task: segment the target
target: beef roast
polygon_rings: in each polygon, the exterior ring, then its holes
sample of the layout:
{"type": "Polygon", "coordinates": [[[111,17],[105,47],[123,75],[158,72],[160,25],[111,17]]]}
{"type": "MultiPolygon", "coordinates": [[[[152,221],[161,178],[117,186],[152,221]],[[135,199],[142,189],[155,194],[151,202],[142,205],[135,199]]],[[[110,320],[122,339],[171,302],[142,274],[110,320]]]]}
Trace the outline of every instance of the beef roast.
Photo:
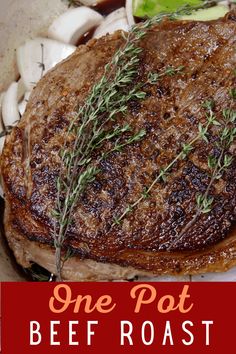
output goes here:
{"type": "MultiPolygon", "coordinates": [[[[141,201],[133,211],[125,216],[120,225],[113,225],[114,216],[120,216],[127,206],[139,198],[145,187],[149,187],[157,175],[180,151],[183,144],[194,138],[198,133],[198,124],[206,122],[206,111],[203,107],[205,100],[214,101],[214,112],[218,121],[222,122],[222,111],[227,108],[236,109],[236,101],[232,94],[236,84],[236,28],[235,13],[231,12],[223,19],[208,22],[164,21],[160,24],[152,27],[140,44],[142,48],[141,61],[136,80],[143,83],[146,99],[129,101],[128,114],[117,117],[114,126],[128,122],[134,131],[146,129],[146,137],[101,161],[100,157],[110,146],[104,146],[93,157],[93,162],[99,165],[100,172],[79,199],[74,212],[73,221],[64,244],[75,252],[67,278],[74,279],[73,272],[78,274],[81,260],[94,262],[93,279],[96,279],[96,265],[109,265],[107,274],[117,268],[125,278],[127,268],[130,272],[160,274],[195,273],[212,270],[225,270],[236,263],[236,233],[234,228],[236,217],[236,159],[210,189],[209,195],[214,198],[211,210],[207,213],[201,213],[183,234],[184,227],[193,219],[196,212],[196,194],[205,192],[210,182],[209,170],[207,160],[212,151],[217,155],[214,133],[210,130],[207,142],[200,139],[187,159],[178,161],[172,168],[165,181],[161,181],[155,185],[147,199],[141,201]],[[173,76],[165,75],[154,85],[147,83],[148,73],[160,73],[169,68],[185,67],[181,72],[173,76]]],[[[73,55],[50,71],[39,83],[32,94],[23,118],[7,139],[1,161],[6,201],[5,226],[7,238],[19,262],[27,267],[30,261],[46,264],[49,269],[53,270],[53,236],[54,220],[52,215],[57,195],[56,183],[61,163],[60,152],[70,120],[74,118],[78,107],[82,105],[94,85],[104,73],[104,67],[124,41],[121,33],[117,32],[79,47],[73,55]],[[42,261],[42,253],[51,257],[49,262],[42,261]],[[32,251],[32,247],[38,249],[41,255],[32,251]]],[[[229,153],[235,157],[236,147],[233,141],[229,153]]],[[[116,278],[120,276],[110,274],[103,278],[116,278]]]]}

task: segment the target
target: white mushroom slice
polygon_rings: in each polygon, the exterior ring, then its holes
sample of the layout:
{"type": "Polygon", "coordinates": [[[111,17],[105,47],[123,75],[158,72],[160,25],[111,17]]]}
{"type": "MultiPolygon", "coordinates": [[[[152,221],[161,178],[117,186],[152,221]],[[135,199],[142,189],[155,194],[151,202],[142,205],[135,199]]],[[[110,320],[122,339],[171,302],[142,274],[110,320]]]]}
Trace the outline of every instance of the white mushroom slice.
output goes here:
{"type": "Polygon", "coordinates": [[[18,104],[18,109],[21,116],[23,116],[24,112],[25,112],[26,108],[31,92],[27,91],[24,96],[23,100],[18,104]]]}
{"type": "Polygon", "coordinates": [[[36,38],[29,41],[17,49],[17,60],[18,68],[27,91],[31,91],[36,84],[49,69],[50,69],[73,53],[76,49],[76,47],[68,44],[64,44],[54,40],[45,38],[36,38]]]}
{"type": "Polygon", "coordinates": [[[81,6],[83,7],[74,8],[70,9],[63,14],[53,22],[48,31],[48,36],[53,39],[61,41],[65,43],[76,44],[81,37],[87,32],[98,26],[103,20],[103,16],[97,12],[87,7],[81,6]]]}
{"type": "Polygon", "coordinates": [[[128,23],[126,19],[122,19],[117,21],[116,21],[109,25],[100,29],[100,28],[97,29],[94,34],[94,38],[99,38],[106,35],[107,34],[111,34],[118,30],[128,31],[129,29],[128,23]]]}
{"type": "Polygon", "coordinates": [[[101,24],[100,27],[104,27],[111,24],[112,23],[118,20],[125,18],[127,19],[126,16],[126,11],[124,7],[122,7],[112,12],[107,16],[106,16],[104,20],[101,24]]]}
{"type": "Polygon", "coordinates": [[[9,87],[5,94],[3,98],[2,105],[2,116],[5,127],[10,126],[12,126],[16,125],[20,118],[20,115],[18,109],[18,84],[17,82],[13,82],[9,87]]]}
{"type": "Polygon", "coordinates": [[[126,12],[128,23],[130,27],[134,25],[135,23],[135,22],[133,14],[133,0],[126,0],[126,12]]]}
{"type": "Polygon", "coordinates": [[[98,38],[103,36],[109,33],[110,34],[118,30],[121,30],[128,31],[129,29],[128,21],[126,16],[126,12],[124,7],[121,8],[113,12],[105,18],[105,19],[102,23],[96,30],[94,34],[94,38],[98,38]]]}
{"type": "Polygon", "coordinates": [[[18,102],[20,102],[24,97],[25,91],[26,93],[26,88],[24,82],[22,78],[21,77],[18,81],[18,92],[17,96],[18,98],[18,102]]]}

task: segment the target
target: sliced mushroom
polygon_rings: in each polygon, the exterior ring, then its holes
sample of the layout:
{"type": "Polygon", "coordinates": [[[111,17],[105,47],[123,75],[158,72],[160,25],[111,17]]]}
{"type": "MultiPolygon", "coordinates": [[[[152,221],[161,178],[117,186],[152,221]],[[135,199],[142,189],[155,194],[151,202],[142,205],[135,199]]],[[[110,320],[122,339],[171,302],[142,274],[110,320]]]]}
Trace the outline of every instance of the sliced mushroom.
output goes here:
{"type": "Polygon", "coordinates": [[[23,100],[18,104],[18,109],[21,116],[23,116],[24,112],[25,112],[28,101],[31,94],[31,92],[27,91],[24,96],[23,100]]]}
{"type": "Polygon", "coordinates": [[[133,0],[126,0],[126,12],[128,23],[130,27],[134,25],[135,23],[135,22],[133,14],[133,0]]]}
{"type": "Polygon", "coordinates": [[[113,12],[105,18],[105,19],[102,23],[96,30],[94,34],[94,38],[98,38],[103,36],[107,34],[110,34],[118,30],[121,30],[128,31],[129,29],[128,21],[126,15],[126,11],[124,7],[121,8],[113,12]]]}
{"type": "Polygon", "coordinates": [[[76,49],[76,47],[71,45],[62,43],[51,39],[45,38],[35,38],[35,39],[28,41],[23,45],[17,49],[17,60],[18,68],[27,91],[31,91],[37,83],[49,69],[50,69],[73,53],[76,49]]]}
{"type": "Polygon", "coordinates": [[[73,44],[77,44],[80,38],[87,32],[98,26],[103,20],[103,16],[97,12],[87,7],[83,6],[82,7],[74,8],[70,9],[64,13],[58,18],[53,22],[48,31],[48,36],[53,39],[66,43],[73,44]]]}
{"type": "Polygon", "coordinates": [[[13,82],[6,91],[2,101],[2,114],[3,122],[5,127],[12,126],[16,125],[20,118],[20,115],[18,109],[18,85],[20,85],[16,82],[13,82]]]}

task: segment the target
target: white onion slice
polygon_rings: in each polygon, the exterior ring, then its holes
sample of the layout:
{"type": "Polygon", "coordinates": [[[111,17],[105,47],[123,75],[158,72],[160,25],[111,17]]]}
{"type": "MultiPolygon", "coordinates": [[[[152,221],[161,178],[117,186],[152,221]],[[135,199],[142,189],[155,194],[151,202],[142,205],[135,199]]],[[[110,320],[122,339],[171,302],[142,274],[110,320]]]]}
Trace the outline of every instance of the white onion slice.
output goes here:
{"type": "Polygon", "coordinates": [[[2,116],[5,127],[10,126],[12,126],[16,125],[20,118],[20,115],[18,109],[18,84],[17,82],[13,82],[9,87],[5,94],[3,98],[2,105],[2,116]]]}
{"type": "Polygon", "coordinates": [[[128,20],[127,22],[126,12],[124,6],[108,15],[102,23],[96,30],[94,34],[94,38],[98,38],[103,36],[107,34],[111,34],[117,30],[121,30],[128,31],[129,29],[128,20]]]}
{"type": "Polygon", "coordinates": [[[76,8],[70,9],[64,13],[52,23],[48,30],[48,36],[53,39],[66,43],[72,44],[76,44],[81,37],[87,32],[98,26],[103,20],[103,16],[97,12],[87,7],[83,6],[76,8]]]}
{"type": "Polygon", "coordinates": [[[36,38],[29,41],[17,49],[17,60],[18,68],[27,91],[31,91],[44,74],[50,69],[73,53],[76,49],[76,47],[68,44],[64,44],[54,40],[45,38],[36,38]]]}
{"type": "Polygon", "coordinates": [[[133,0],[126,0],[126,13],[129,26],[132,27],[135,23],[134,17],[133,14],[133,0]]]}
{"type": "Polygon", "coordinates": [[[18,109],[21,116],[23,116],[24,112],[25,112],[28,101],[31,94],[31,92],[27,91],[24,96],[23,100],[18,104],[18,109]]]}

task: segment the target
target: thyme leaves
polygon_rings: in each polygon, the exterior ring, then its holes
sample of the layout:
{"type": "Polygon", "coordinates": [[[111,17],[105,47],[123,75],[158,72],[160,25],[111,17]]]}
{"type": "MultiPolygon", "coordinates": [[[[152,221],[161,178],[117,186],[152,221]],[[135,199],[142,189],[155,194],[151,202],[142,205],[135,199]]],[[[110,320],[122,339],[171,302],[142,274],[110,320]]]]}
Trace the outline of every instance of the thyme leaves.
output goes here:
{"type": "Polygon", "coordinates": [[[66,141],[61,153],[61,166],[59,176],[57,183],[57,188],[56,217],[54,232],[54,242],[56,250],[56,264],[58,280],[62,280],[62,249],[64,245],[69,228],[73,221],[73,212],[78,199],[86,189],[87,185],[93,182],[99,171],[98,167],[92,163],[92,154],[109,141],[112,143],[115,138],[115,143],[111,149],[103,154],[98,162],[107,157],[112,152],[119,151],[126,146],[137,142],[143,138],[147,132],[143,129],[137,132],[132,132],[130,125],[117,126],[110,131],[107,126],[110,121],[116,121],[117,115],[126,114],[130,100],[145,98],[145,92],[141,90],[139,84],[132,85],[137,74],[142,49],[137,46],[138,42],[143,35],[143,31],[139,32],[135,26],[133,31],[123,35],[125,42],[117,51],[109,63],[105,66],[104,73],[100,80],[93,87],[83,106],[80,107],[76,116],[71,122],[68,129],[67,136],[74,135],[74,140],[72,148],[66,148],[66,141]]]}
{"type": "Polygon", "coordinates": [[[233,157],[228,152],[229,148],[236,137],[236,130],[235,126],[236,120],[236,111],[229,109],[223,110],[222,114],[223,118],[222,123],[218,121],[214,113],[214,101],[206,101],[203,106],[206,111],[205,115],[206,119],[205,124],[199,123],[198,129],[198,133],[195,138],[188,142],[183,144],[181,150],[173,160],[165,167],[160,168],[159,174],[149,187],[146,187],[139,198],[133,203],[127,206],[124,211],[120,216],[115,216],[113,225],[120,225],[123,219],[141,203],[141,202],[150,197],[150,193],[155,185],[162,181],[166,182],[168,180],[168,176],[173,166],[178,162],[187,158],[191,152],[195,150],[195,144],[202,139],[205,143],[209,143],[208,132],[209,134],[209,129],[215,126],[217,130],[216,135],[218,138],[216,141],[215,146],[218,150],[218,157],[212,154],[209,155],[207,159],[210,179],[205,193],[196,193],[196,213],[171,244],[169,245],[168,250],[170,250],[180,242],[190,227],[192,227],[195,222],[200,215],[209,213],[212,209],[214,201],[214,197],[210,193],[211,189],[215,182],[223,177],[223,173],[230,167],[233,162],[233,157]]]}
{"type": "MultiPolygon", "coordinates": [[[[124,42],[104,69],[104,73],[101,78],[94,86],[82,106],[78,107],[76,116],[70,122],[63,147],[61,151],[61,163],[57,185],[56,207],[54,212],[55,224],[53,236],[56,252],[56,263],[57,279],[62,280],[63,252],[66,247],[67,235],[70,227],[73,223],[73,214],[76,203],[87,187],[96,177],[99,172],[99,167],[92,159],[94,153],[108,142],[112,145],[109,151],[102,154],[98,162],[105,158],[114,151],[120,151],[126,146],[137,142],[145,136],[146,132],[142,129],[137,132],[132,132],[128,126],[118,126],[110,132],[107,127],[111,121],[116,122],[116,117],[127,113],[129,100],[144,99],[146,94],[142,89],[142,85],[136,84],[136,78],[142,50],[138,44],[152,26],[157,24],[167,17],[173,21],[181,15],[188,14],[192,11],[200,8],[204,8],[204,4],[200,6],[184,6],[172,14],[162,13],[141,24],[133,26],[129,33],[123,33],[124,42]],[[73,142],[68,148],[68,140],[73,136],[73,142]]],[[[202,137],[207,138],[207,132],[210,124],[209,120],[206,126],[199,126],[199,132],[196,138],[184,145],[180,153],[165,167],[161,169],[157,177],[150,186],[145,189],[139,199],[125,209],[123,215],[116,217],[115,222],[120,223],[122,219],[136,207],[143,199],[148,198],[151,191],[157,182],[167,179],[169,171],[180,160],[186,158],[193,149],[195,142],[202,137]]],[[[167,75],[171,76],[175,74],[175,69],[169,68],[167,75]]],[[[152,81],[159,80],[161,76],[151,77],[152,81]]],[[[176,72],[181,72],[182,68],[180,66],[176,72]]]]}
{"type": "Polygon", "coordinates": [[[208,142],[208,138],[207,134],[211,125],[217,125],[218,123],[215,116],[213,112],[213,102],[207,100],[202,107],[206,109],[206,120],[205,124],[199,123],[198,129],[198,133],[193,139],[188,142],[183,144],[180,152],[173,159],[167,166],[161,168],[157,176],[150,186],[145,188],[140,197],[133,203],[126,207],[123,213],[119,216],[115,217],[113,225],[121,223],[122,219],[128,214],[136,207],[145,199],[147,195],[150,195],[150,193],[156,184],[162,181],[166,182],[168,178],[168,174],[174,166],[177,163],[182,160],[186,159],[193,150],[195,145],[197,141],[201,139],[208,142]]]}
{"type": "MultiPolygon", "coordinates": [[[[216,135],[218,139],[216,141],[215,146],[218,150],[218,156],[210,154],[207,159],[209,171],[209,182],[205,192],[196,194],[196,210],[194,215],[181,231],[174,241],[169,245],[168,250],[173,249],[185,236],[187,232],[195,223],[201,214],[207,214],[212,211],[213,206],[214,202],[214,196],[210,193],[213,186],[216,181],[222,178],[225,171],[230,167],[233,162],[233,157],[228,152],[229,148],[236,137],[236,130],[235,126],[236,120],[236,111],[229,109],[225,109],[222,113],[223,119],[221,124],[215,118],[213,122],[217,127],[217,131],[216,135]]],[[[214,116],[213,111],[209,116],[214,116]]]]}
{"type": "Polygon", "coordinates": [[[161,72],[156,73],[150,72],[148,76],[148,83],[154,85],[162,78],[166,76],[170,76],[171,77],[177,74],[178,74],[182,73],[185,67],[184,66],[180,66],[176,68],[172,66],[170,66],[161,72]]]}

